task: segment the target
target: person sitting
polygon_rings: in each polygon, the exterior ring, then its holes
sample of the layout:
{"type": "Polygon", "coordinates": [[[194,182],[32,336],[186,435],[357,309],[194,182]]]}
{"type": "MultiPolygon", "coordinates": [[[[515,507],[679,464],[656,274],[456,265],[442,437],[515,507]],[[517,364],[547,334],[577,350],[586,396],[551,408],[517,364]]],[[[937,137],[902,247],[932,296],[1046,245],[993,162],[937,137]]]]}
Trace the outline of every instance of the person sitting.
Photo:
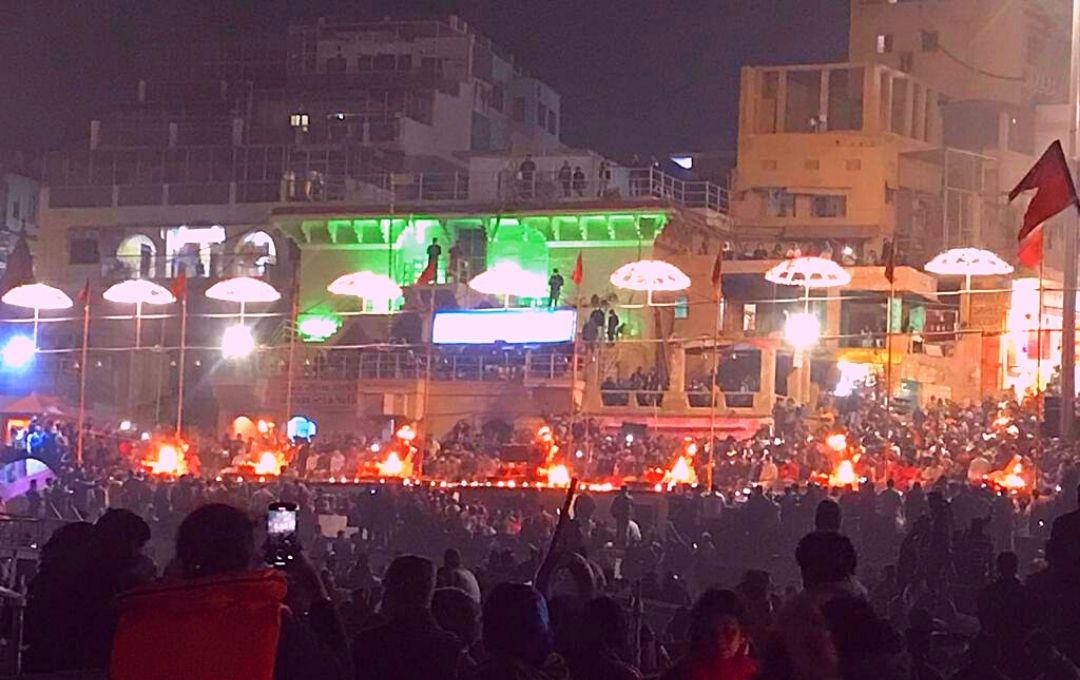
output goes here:
{"type": "Polygon", "coordinates": [[[214,502],[196,509],[183,520],[177,532],[175,578],[139,589],[121,598],[119,623],[113,640],[109,676],[112,680],[245,678],[251,680],[337,679],[346,677],[348,654],[339,618],[316,571],[302,553],[289,567],[293,586],[287,586],[285,576],[276,570],[252,568],[255,553],[253,524],[245,513],[235,507],[214,502]],[[284,605],[287,592],[298,602],[309,601],[306,617],[284,605]]]}
{"type": "Polygon", "coordinates": [[[413,555],[405,555],[396,558],[386,570],[381,612],[386,622],[360,633],[353,641],[353,656],[357,679],[387,680],[410,679],[424,680],[453,679],[461,676],[466,660],[463,643],[455,635],[440,628],[432,614],[431,606],[435,590],[436,572],[434,564],[428,559],[413,555]]]}
{"type": "Polygon", "coordinates": [[[479,604],[481,598],[478,582],[472,572],[462,566],[462,560],[460,552],[456,549],[450,548],[445,551],[443,565],[437,572],[436,585],[441,588],[456,588],[466,593],[479,604]]]}

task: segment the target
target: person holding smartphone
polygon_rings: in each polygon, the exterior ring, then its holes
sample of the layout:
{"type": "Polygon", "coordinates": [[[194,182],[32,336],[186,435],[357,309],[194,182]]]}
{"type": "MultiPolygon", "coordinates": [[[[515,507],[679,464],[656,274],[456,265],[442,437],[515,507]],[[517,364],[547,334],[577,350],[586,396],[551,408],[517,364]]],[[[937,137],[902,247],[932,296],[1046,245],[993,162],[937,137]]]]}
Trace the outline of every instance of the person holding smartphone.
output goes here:
{"type": "MultiPolygon", "coordinates": [[[[248,680],[335,680],[351,676],[348,646],[339,616],[315,568],[295,543],[290,546],[289,559],[282,559],[280,570],[257,565],[254,524],[243,511],[225,504],[208,504],[190,513],[178,529],[174,577],[124,595],[120,602],[120,620],[113,641],[109,675],[112,680],[140,680],[151,677],[160,680],[216,680],[222,678],[244,678],[248,680]]],[[[277,522],[277,531],[288,529],[289,519],[280,513],[289,509],[271,505],[271,522],[277,522]]],[[[290,532],[295,535],[295,505],[290,532]]],[[[267,555],[279,557],[284,553],[268,550],[267,555]]],[[[268,535],[276,528],[268,525],[268,535]]]]}

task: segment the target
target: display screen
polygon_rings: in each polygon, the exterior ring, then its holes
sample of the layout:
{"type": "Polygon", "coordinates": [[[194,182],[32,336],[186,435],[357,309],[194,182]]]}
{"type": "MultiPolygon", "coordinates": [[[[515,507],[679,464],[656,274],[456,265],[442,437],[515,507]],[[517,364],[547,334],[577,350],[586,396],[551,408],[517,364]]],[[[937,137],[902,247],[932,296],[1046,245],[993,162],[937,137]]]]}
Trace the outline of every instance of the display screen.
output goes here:
{"type": "Polygon", "coordinates": [[[436,312],[433,330],[433,342],[437,344],[467,344],[480,345],[501,343],[514,344],[565,343],[573,341],[576,329],[576,311],[572,309],[493,309],[444,312],[436,312]]]}
{"type": "Polygon", "coordinates": [[[275,508],[270,510],[268,514],[267,531],[272,536],[284,536],[296,533],[297,517],[296,511],[285,509],[275,508]]]}

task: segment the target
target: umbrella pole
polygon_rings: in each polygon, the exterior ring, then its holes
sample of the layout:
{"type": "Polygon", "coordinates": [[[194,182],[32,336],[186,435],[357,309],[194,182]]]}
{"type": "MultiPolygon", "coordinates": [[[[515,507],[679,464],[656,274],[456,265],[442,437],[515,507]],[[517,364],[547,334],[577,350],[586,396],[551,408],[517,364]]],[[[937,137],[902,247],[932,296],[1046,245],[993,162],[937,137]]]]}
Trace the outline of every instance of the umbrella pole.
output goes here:
{"type": "Polygon", "coordinates": [[[39,320],[40,312],[39,308],[35,307],[34,310],[33,322],[32,335],[33,345],[36,351],[38,347],[38,336],[39,320]]]}
{"type": "Polygon", "coordinates": [[[136,302],[136,327],[135,348],[140,350],[141,344],[142,313],[141,315],[142,306],[142,302],[136,302]]]}
{"type": "Polygon", "coordinates": [[[178,383],[176,425],[175,433],[178,441],[181,437],[183,418],[184,396],[186,345],[187,311],[187,298],[186,293],[181,299],[180,340],[178,363],[178,383]]]}
{"type": "Polygon", "coordinates": [[[90,313],[89,294],[84,305],[82,345],[80,359],[80,375],[79,408],[76,452],[75,459],[76,465],[81,465],[84,459],[85,419],[85,401],[88,366],[88,348],[90,313]]]}

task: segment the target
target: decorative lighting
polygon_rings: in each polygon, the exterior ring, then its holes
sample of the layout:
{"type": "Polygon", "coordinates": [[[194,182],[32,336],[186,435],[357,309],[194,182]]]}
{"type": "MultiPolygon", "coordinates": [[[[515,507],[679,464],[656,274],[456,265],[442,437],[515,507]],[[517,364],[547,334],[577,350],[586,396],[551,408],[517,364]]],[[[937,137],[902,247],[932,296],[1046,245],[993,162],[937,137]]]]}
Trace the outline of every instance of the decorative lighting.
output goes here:
{"type": "Polygon", "coordinates": [[[218,282],[206,290],[206,294],[208,298],[243,304],[254,303],[269,303],[278,301],[281,297],[280,293],[271,285],[261,280],[250,277],[235,277],[218,282]]]}
{"type": "Polygon", "coordinates": [[[363,271],[341,276],[334,280],[327,288],[331,294],[354,297],[378,302],[383,301],[388,303],[393,300],[402,297],[403,291],[390,277],[369,271],[363,271]]]}
{"type": "Polygon", "coordinates": [[[221,348],[223,356],[228,359],[240,359],[249,356],[256,348],[256,343],[249,327],[239,324],[228,327],[223,334],[221,348]]]}
{"type": "Polygon", "coordinates": [[[1014,268],[991,251],[975,248],[954,248],[939,254],[926,264],[925,270],[931,273],[948,276],[963,276],[1006,275],[1013,272],[1014,268]]]}
{"type": "Polygon", "coordinates": [[[297,328],[302,340],[306,342],[321,342],[326,340],[337,332],[341,325],[337,317],[331,316],[303,316],[298,320],[297,328]]]}
{"type": "Polygon", "coordinates": [[[832,260],[820,257],[808,256],[786,260],[771,268],[765,275],[766,280],[776,284],[802,287],[807,289],[814,288],[827,288],[843,286],[849,284],[852,279],[851,275],[841,266],[832,260]]]}
{"type": "Polygon", "coordinates": [[[0,359],[6,368],[17,369],[23,368],[32,361],[37,351],[34,341],[31,337],[22,334],[12,336],[0,351],[0,359]]]}
{"type": "Polygon", "coordinates": [[[784,329],[784,338],[796,349],[803,351],[814,346],[819,342],[821,334],[821,327],[820,322],[815,314],[807,312],[789,314],[784,329]]]}
{"type": "Polygon", "coordinates": [[[505,261],[497,264],[469,281],[469,287],[483,294],[501,296],[505,298],[507,306],[509,297],[543,298],[548,294],[547,280],[543,275],[528,271],[513,262],[505,261]]]}
{"type": "Polygon", "coordinates": [[[111,302],[125,304],[136,304],[163,305],[175,302],[175,296],[165,287],[144,279],[138,279],[124,281],[113,285],[104,291],[103,298],[111,302]]]}

